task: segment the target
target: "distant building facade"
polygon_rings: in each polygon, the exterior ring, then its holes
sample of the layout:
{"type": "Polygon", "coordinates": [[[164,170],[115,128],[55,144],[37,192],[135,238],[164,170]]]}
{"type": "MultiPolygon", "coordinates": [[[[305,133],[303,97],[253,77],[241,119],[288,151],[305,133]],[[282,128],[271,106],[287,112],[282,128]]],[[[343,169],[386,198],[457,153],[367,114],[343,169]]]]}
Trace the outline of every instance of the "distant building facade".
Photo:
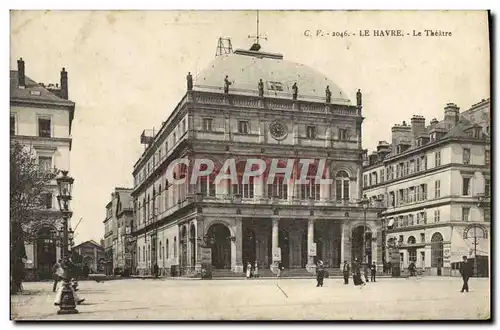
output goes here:
{"type": "MultiPolygon", "coordinates": [[[[362,161],[361,136],[361,93],[353,106],[335,83],[311,68],[284,60],[282,55],[253,51],[239,50],[217,57],[193,82],[188,74],[187,92],[157,132],[145,131],[140,138],[147,148],[133,167],[134,187],[133,193],[135,216],[132,232],[136,247],[137,273],[150,275],[156,263],[161,273],[168,275],[173,268],[183,275],[200,273],[203,249],[210,249],[213,270],[237,273],[243,272],[247,263],[258,263],[262,271],[275,272],[279,262],[285,268],[305,274],[314,271],[315,261],[322,260],[327,268],[339,270],[343,261],[362,260],[362,241],[366,244],[366,261],[377,262],[381,271],[381,222],[378,216],[379,208],[373,206],[365,210],[360,206],[362,161]],[[333,184],[320,184],[308,173],[309,184],[291,184],[278,174],[271,184],[266,184],[268,172],[247,183],[242,182],[244,160],[255,157],[262,158],[269,166],[272,158],[278,159],[280,168],[291,158],[312,158],[317,169],[319,159],[326,159],[325,176],[333,180],[333,184]],[[193,184],[174,185],[167,179],[166,168],[176,159],[196,160],[202,158],[212,159],[219,170],[226,159],[235,158],[239,182],[232,185],[226,180],[219,184],[214,184],[214,174],[193,184]]],[[[191,168],[179,166],[174,171],[174,178],[189,177],[191,168]]]]}
{"type": "Polygon", "coordinates": [[[104,235],[104,247],[106,255],[107,265],[107,273],[118,273],[129,272],[133,267],[132,252],[130,236],[131,232],[131,227],[133,219],[133,204],[131,198],[132,189],[117,187],[111,195],[111,200],[106,206],[106,217],[104,221],[105,232],[104,235]]]}
{"type": "MultiPolygon", "coordinates": [[[[399,249],[401,265],[406,270],[411,262],[426,273],[434,275],[458,275],[457,265],[464,255],[473,258],[487,260],[489,253],[490,222],[491,158],[490,135],[490,99],[481,101],[462,113],[455,104],[449,102],[444,109],[444,118],[441,122],[433,119],[428,126],[422,116],[412,116],[411,125],[405,124],[392,126],[392,144],[381,141],[374,153],[364,155],[363,182],[363,192],[372,200],[381,200],[386,209],[383,213],[385,246],[395,242],[399,249]]],[[[487,273],[487,263],[478,262],[478,273],[482,274],[487,273]]]]}
{"type": "MultiPolygon", "coordinates": [[[[71,129],[75,111],[75,103],[68,99],[68,74],[64,67],[60,73],[60,84],[49,84],[37,83],[26,75],[25,61],[21,59],[17,60],[18,70],[10,70],[10,142],[20,142],[33,152],[38,159],[40,170],[50,170],[54,168],[61,170],[70,170],[70,154],[72,142],[71,129]]],[[[58,241],[54,234],[61,230],[62,220],[56,199],[57,193],[57,184],[54,179],[49,185],[44,207],[35,213],[36,219],[29,228],[24,228],[25,234],[25,247],[27,256],[25,265],[26,279],[39,279],[52,278],[52,266],[61,255],[58,241]]]]}
{"type": "Polygon", "coordinates": [[[89,240],[79,244],[73,247],[72,250],[75,254],[75,252],[80,256],[81,260],[81,268],[86,265],[89,269],[91,273],[100,273],[104,272],[105,262],[105,258],[104,247],[93,240],[89,240]]]}

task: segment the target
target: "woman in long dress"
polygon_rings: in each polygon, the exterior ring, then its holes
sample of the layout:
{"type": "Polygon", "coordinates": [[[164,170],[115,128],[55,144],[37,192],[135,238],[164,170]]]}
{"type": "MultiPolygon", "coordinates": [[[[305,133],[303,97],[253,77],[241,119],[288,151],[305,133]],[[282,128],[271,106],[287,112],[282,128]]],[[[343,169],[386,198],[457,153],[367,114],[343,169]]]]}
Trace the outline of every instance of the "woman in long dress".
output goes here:
{"type": "Polygon", "coordinates": [[[252,267],[250,262],[247,263],[246,273],[246,277],[248,280],[251,276],[251,269],[252,267]]]}
{"type": "Polygon", "coordinates": [[[256,260],[254,266],[254,270],[253,274],[255,278],[258,278],[259,276],[258,264],[256,260]]]}
{"type": "Polygon", "coordinates": [[[361,286],[367,285],[362,281],[361,276],[361,272],[360,265],[357,259],[356,258],[352,266],[353,272],[353,282],[355,286],[361,286]]]}

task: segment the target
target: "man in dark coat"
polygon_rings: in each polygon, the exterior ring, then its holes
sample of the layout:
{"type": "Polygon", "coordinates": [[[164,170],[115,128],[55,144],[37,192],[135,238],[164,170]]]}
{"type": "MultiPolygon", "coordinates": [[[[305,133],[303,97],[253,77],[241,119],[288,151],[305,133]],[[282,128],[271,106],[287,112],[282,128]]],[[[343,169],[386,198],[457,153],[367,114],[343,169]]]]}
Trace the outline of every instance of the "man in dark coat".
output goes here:
{"type": "Polygon", "coordinates": [[[473,267],[472,263],[468,260],[466,256],[463,256],[463,260],[461,269],[460,270],[463,280],[463,285],[461,291],[462,292],[467,291],[465,292],[469,292],[468,281],[471,276],[472,276],[473,272],[473,267]]]}
{"type": "Polygon", "coordinates": [[[159,274],[159,267],[157,263],[155,263],[153,267],[153,271],[155,279],[156,278],[158,278],[159,274]]]}
{"type": "Polygon", "coordinates": [[[346,260],[345,262],[344,260],[343,270],[344,284],[348,284],[349,280],[350,271],[350,267],[346,260]]]}
{"type": "Polygon", "coordinates": [[[376,266],[374,261],[370,267],[371,275],[371,280],[372,282],[376,282],[376,266]]]}

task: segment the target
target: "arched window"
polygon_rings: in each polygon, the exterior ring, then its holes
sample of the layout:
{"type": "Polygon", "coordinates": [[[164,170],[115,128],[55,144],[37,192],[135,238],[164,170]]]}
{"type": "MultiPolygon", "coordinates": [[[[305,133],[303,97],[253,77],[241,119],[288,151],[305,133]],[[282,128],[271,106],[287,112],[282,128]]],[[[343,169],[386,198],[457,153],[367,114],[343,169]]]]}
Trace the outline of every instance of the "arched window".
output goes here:
{"type": "Polygon", "coordinates": [[[151,259],[151,247],[148,243],[147,257],[147,261],[150,261],[151,259]]]}
{"type": "Polygon", "coordinates": [[[162,257],[162,243],[163,242],[159,241],[159,258],[161,261],[162,257]]]}
{"type": "Polygon", "coordinates": [[[143,253],[143,261],[146,261],[146,255],[145,248],[144,245],[142,249],[143,253]]]}
{"type": "Polygon", "coordinates": [[[146,223],[149,223],[149,220],[152,214],[151,209],[151,203],[150,196],[148,193],[147,198],[147,210],[146,219],[146,223]]]}
{"type": "Polygon", "coordinates": [[[407,241],[409,245],[410,244],[416,244],[416,240],[414,236],[410,236],[407,241]]]}
{"type": "MultiPolygon", "coordinates": [[[[239,194],[243,198],[254,198],[254,177],[252,176],[244,178],[245,168],[246,165],[245,162],[240,162],[236,164],[237,178],[237,183],[232,185],[232,191],[233,195],[239,194]]],[[[259,165],[255,164],[252,166],[252,170],[257,170],[259,165]]]]}
{"type": "Polygon", "coordinates": [[[169,241],[167,238],[165,246],[166,258],[167,260],[169,257],[169,241]]]}
{"type": "Polygon", "coordinates": [[[350,180],[348,175],[346,171],[340,170],[342,171],[337,172],[335,179],[336,185],[336,199],[337,201],[344,200],[349,200],[349,188],[350,180]]]}
{"type": "MultiPolygon", "coordinates": [[[[309,164],[307,176],[306,177],[307,183],[299,184],[297,186],[297,190],[299,194],[299,198],[303,200],[310,200],[308,199],[319,200],[320,198],[320,184],[316,184],[316,179],[318,168],[315,164],[309,164]]],[[[302,167],[296,175],[300,176],[302,172],[302,167]]]]}

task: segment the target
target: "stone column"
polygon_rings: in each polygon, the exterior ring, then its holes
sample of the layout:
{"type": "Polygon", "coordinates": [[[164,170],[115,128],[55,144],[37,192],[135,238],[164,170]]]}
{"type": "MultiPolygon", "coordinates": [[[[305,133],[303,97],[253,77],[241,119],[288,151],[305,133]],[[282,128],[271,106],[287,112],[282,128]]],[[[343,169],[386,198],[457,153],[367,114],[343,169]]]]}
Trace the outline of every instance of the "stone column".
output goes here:
{"type": "Polygon", "coordinates": [[[201,250],[203,242],[204,230],[203,216],[201,215],[197,215],[194,220],[196,232],[196,257],[195,272],[199,273],[200,271],[201,273],[201,250]]]}
{"type": "Polygon", "coordinates": [[[292,124],[293,130],[293,144],[295,145],[299,145],[299,128],[298,124],[294,123],[292,124]]]}
{"type": "MultiPolygon", "coordinates": [[[[274,217],[276,218],[272,218],[272,238],[271,255],[271,259],[272,257],[273,253],[274,249],[275,249],[279,247],[279,217],[274,217]]],[[[274,274],[277,270],[277,262],[274,262],[272,259],[269,261],[271,264],[271,270],[274,274]]]]}
{"type": "Polygon", "coordinates": [[[330,149],[332,140],[331,135],[332,128],[329,124],[326,129],[325,142],[325,147],[330,149]]]}
{"type": "Polygon", "coordinates": [[[314,273],[316,267],[314,263],[314,256],[309,255],[310,248],[311,248],[314,242],[314,218],[310,218],[308,221],[307,243],[308,256],[308,260],[306,268],[309,272],[314,273]]]}
{"type": "Polygon", "coordinates": [[[231,267],[233,272],[239,273],[243,272],[242,253],[242,242],[243,238],[242,231],[242,217],[237,217],[233,226],[234,230],[234,236],[231,237],[231,267]]]}
{"type": "Polygon", "coordinates": [[[350,265],[351,261],[351,248],[350,233],[350,229],[346,221],[348,220],[343,220],[341,223],[341,255],[341,265],[343,265],[344,261],[347,261],[350,265]]]}
{"type": "Polygon", "coordinates": [[[356,199],[361,200],[363,195],[362,192],[362,177],[361,168],[358,168],[357,171],[357,184],[356,186],[357,190],[356,195],[352,195],[353,198],[358,198],[356,199]]]}
{"type": "Polygon", "coordinates": [[[231,131],[230,123],[230,119],[229,114],[225,114],[224,118],[225,122],[224,129],[224,140],[227,141],[231,140],[231,134],[230,129],[231,131]]]}

